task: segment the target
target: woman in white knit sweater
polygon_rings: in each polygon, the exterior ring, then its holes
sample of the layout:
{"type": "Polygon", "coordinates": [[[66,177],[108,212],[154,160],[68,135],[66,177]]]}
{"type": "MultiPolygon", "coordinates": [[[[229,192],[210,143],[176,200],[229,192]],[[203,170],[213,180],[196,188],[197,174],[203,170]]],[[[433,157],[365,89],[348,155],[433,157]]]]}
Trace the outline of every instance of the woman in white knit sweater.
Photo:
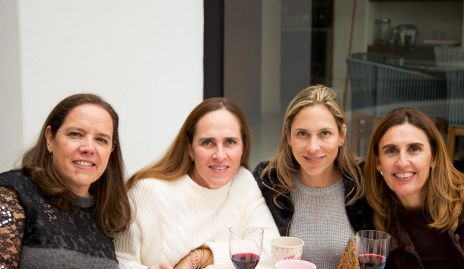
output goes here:
{"type": "Polygon", "coordinates": [[[186,269],[203,268],[211,265],[215,268],[232,268],[228,249],[229,227],[238,226],[244,230],[248,228],[259,227],[264,229],[263,249],[262,258],[270,257],[270,240],[279,235],[271,214],[252,175],[247,169],[250,150],[250,135],[244,115],[234,103],[224,98],[213,98],[204,101],[193,110],[184,123],[175,140],[161,159],[154,164],[134,174],[128,181],[129,194],[135,213],[135,218],[128,232],[120,235],[115,240],[116,251],[121,268],[157,268],[161,265],[172,266],[177,269],[186,269]]]}

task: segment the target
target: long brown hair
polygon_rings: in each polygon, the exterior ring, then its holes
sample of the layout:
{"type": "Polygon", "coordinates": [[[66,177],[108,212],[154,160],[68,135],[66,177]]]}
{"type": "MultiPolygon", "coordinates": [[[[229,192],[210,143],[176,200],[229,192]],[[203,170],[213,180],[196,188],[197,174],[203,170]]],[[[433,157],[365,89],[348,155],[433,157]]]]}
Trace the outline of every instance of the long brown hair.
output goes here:
{"type": "Polygon", "coordinates": [[[38,139],[35,145],[30,148],[24,155],[22,159],[22,168],[25,173],[31,176],[32,180],[38,185],[42,193],[47,196],[52,198],[51,201],[58,207],[62,209],[67,209],[77,197],[71,190],[67,183],[56,173],[52,163],[52,156],[48,153],[45,133],[46,129],[49,125],[54,138],[58,130],[62,125],[71,110],[81,105],[88,104],[96,105],[104,109],[110,114],[113,124],[113,149],[110,155],[107,167],[101,177],[90,186],[90,193],[96,198],[96,218],[99,226],[105,234],[112,237],[117,233],[124,231],[128,228],[131,218],[131,212],[129,202],[124,185],[124,167],[119,138],[118,127],[119,119],[117,114],[111,105],[98,96],[93,94],[75,94],[64,99],[56,105],[48,116],[43,125],[38,139]]]}
{"type": "Polygon", "coordinates": [[[457,227],[464,200],[464,175],[454,168],[453,164],[448,156],[445,143],[440,133],[430,118],[420,111],[414,108],[399,108],[393,110],[384,117],[379,124],[372,135],[369,146],[364,170],[366,189],[366,197],[374,212],[373,219],[377,229],[388,231],[391,227],[391,219],[396,216],[396,212],[401,203],[394,193],[386,184],[384,179],[377,169],[379,150],[379,142],[387,131],[392,127],[408,123],[422,130],[426,135],[430,144],[434,163],[429,178],[424,186],[426,190],[424,205],[425,209],[432,221],[429,225],[430,227],[442,230],[450,230],[454,231],[457,227]]]}
{"type": "Polygon", "coordinates": [[[188,146],[192,143],[198,121],[207,113],[221,109],[225,109],[232,113],[239,120],[241,136],[243,143],[243,153],[241,159],[241,165],[248,168],[249,157],[250,153],[251,141],[249,130],[246,119],[244,115],[236,104],[227,98],[211,98],[204,101],[195,107],[184,122],[174,141],[162,157],[152,165],[141,170],[132,175],[127,183],[127,188],[130,189],[138,180],[146,178],[153,178],[170,180],[174,180],[184,175],[192,172],[195,164],[191,162],[188,150],[188,146]]]}
{"type": "MultiPolygon", "coordinates": [[[[329,110],[335,119],[338,131],[341,134],[345,133],[346,123],[344,112],[341,103],[336,94],[332,89],[322,85],[315,85],[304,89],[297,94],[290,103],[286,111],[277,152],[263,171],[262,176],[270,173],[275,168],[280,183],[279,186],[275,186],[277,191],[283,194],[290,192],[293,188],[293,179],[299,172],[300,166],[294,157],[288,141],[293,121],[297,114],[305,107],[321,104],[325,105],[329,110]]],[[[348,147],[346,140],[340,148],[334,164],[336,169],[339,169],[343,176],[353,181],[356,186],[356,190],[345,199],[347,204],[352,204],[363,195],[362,173],[353,156],[348,147]]]]}

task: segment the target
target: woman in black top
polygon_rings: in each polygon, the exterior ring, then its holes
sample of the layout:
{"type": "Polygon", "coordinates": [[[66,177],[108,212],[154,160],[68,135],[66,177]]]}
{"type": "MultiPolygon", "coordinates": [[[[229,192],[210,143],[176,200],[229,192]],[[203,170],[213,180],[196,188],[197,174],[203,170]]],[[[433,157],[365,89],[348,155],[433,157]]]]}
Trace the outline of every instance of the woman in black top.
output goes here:
{"type": "Polygon", "coordinates": [[[373,209],[373,218],[376,229],[391,233],[390,252],[387,262],[386,268],[409,269],[440,268],[464,268],[464,175],[455,169],[447,153],[446,146],[441,134],[428,116],[415,108],[398,108],[387,114],[381,121],[373,134],[369,145],[365,168],[366,196],[369,203],[373,209]]]}
{"type": "Polygon", "coordinates": [[[76,94],[63,99],[52,111],[44,123],[37,142],[23,157],[21,168],[0,174],[0,268],[118,268],[112,237],[117,233],[126,230],[131,218],[130,207],[125,191],[123,165],[118,132],[118,115],[110,105],[99,97],[92,94],[76,94]]]}

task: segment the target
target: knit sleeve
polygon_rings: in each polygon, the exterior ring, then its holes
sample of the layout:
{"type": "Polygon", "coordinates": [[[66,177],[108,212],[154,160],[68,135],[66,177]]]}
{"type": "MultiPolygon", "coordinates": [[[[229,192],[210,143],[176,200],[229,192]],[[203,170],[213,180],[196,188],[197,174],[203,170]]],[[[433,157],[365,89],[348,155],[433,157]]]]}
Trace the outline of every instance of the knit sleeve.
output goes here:
{"type": "Polygon", "coordinates": [[[243,226],[245,229],[249,227],[259,227],[263,228],[264,232],[263,237],[263,247],[261,255],[260,264],[267,261],[271,259],[271,240],[275,238],[280,236],[276,225],[269,209],[267,206],[265,201],[257,184],[255,180],[246,180],[247,195],[246,205],[243,206],[244,211],[243,218],[243,226]]]}
{"type": "Polygon", "coordinates": [[[0,187],[0,268],[18,268],[19,264],[21,247],[21,243],[24,232],[25,215],[24,210],[17,196],[16,192],[6,187],[0,187]]]}
{"type": "MultiPolygon", "coordinates": [[[[260,261],[260,265],[268,264],[271,257],[271,251],[270,240],[279,236],[279,234],[276,225],[253,176],[248,170],[241,168],[237,177],[235,178],[230,192],[235,206],[239,208],[241,215],[239,222],[240,228],[245,229],[255,227],[263,228],[264,232],[263,237],[263,247],[260,261]]],[[[228,241],[224,242],[207,242],[205,245],[209,247],[213,252],[214,268],[231,268],[232,264],[229,255],[228,241]]]]}
{"type": "Polygon", "coordinates": [[[138,269],[146,268],[150,265],[144,265],[142,261],[141,250],[144,237],[142,229],[140,227],[140,215],[141,211],[137,210],[140,202],[139,199],[138,194],[136,190],[138,185],[137,185],[129,190],[128,195],[129,199],[131,203],[131,209],[135,216],[130,225],[128,230],[122,233],[116,235],[114,240],[115,248],[116,255],[121,269],[127,269],[131,268],[138,269]]]}
{"type": "MultiPolygon", "coordinates": [[[[169,234],[164,234],[160,236],[162,230],[160,223],[159,210],[166,208],[159,204],[158,193],[162,187],[157,180],[148,179],[139,181],[129,190],[128,195],[130,201],[134,219],[131,223],[129,229],[123,233],[116,235],[115,240],[115,249],[120,268],[125,269],[141,269],[150,266],[157,266],[163,263],[174,265],[173,259],[166,258],[166,254],[162,249],[172,250],[165,245],[163,240],[171,238],[169,234]]],[[[171,210],[168,214],[173,214],[171,210]]]]}
{"type": "Polygon", "coordinates": [[[219,269],[223,268],[226,269],[230,269],[232,265],[229,252],[229,247],[228,242],[223,241],[225,242],[206,242],[205,245],[206,246],[212,251],[213,255],[213,266],[211,266],[215,269],[219,269]]]}
{"type": "Polygon", "coordinates": [[[114,239],[116,253],[120,268],[123,269],[145,269],[148,267],[142,264],[140,253],[141,253],[142,233],[139,227],[136,218],[131,224],[129,228],[126,232],[116,235],[115,240],[114,239]]]}

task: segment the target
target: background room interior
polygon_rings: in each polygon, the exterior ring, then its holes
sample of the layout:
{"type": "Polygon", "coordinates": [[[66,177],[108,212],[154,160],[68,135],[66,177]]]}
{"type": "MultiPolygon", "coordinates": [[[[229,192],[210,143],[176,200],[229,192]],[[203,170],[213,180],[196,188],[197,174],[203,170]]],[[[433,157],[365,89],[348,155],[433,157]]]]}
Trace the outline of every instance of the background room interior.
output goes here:
{"type": "MultiPolygon", "coordinates": [[[[0,131],[0,169],[5,170],[18,166],[20,156],[33,142],[47,113],[62,98],[76,92],[94,92],[109,101],[119,113],[122,149],[128,175],[149,164],[161,155],[170,143],[189,111],[205,97],[210,97],[207,81],[217,79],[216,94],[233,98],[246,113],[252,132],[252,168],[257,162],[272,157],[279,137],[282,115],[290,99],[300,90],[308,85],[321,83],[332,87],[344,101],[349,120],[350,141],[353,151],[362,158],[375,121],[388,109],[398,105],[413,105],[430,112],[442,128],[445,139],[450,131],[450,107],[463,105],[463,97],[451,98],[446,70],[461,70],[464,60],[461,51],[464,18],[462,0],[437,1],[311,0],[221,0],[184,0],[172,1],[154,0],[118,1],[102,0],[94,1],[46,0],[40,1],[20,0],[16,1],[0,0],[0,123],[4,126],[0,131]],[[413,95],[411,103],[400,103],[406,97],[392,95],[381,100],[381,85],[390,85],[375,79],[376,86],[352,87],[367,82],[350,74],[349,64],[368,66],[376,74],[384,69],[417,75],[419,83],[434,81],[438,94],[432,99],[423,100],[413,95]],[[219,36],[219,41],[212,47],[219,53],[212,57],[220,65],[214,74],[204,71],[210,69],[204,59],[211,56],[205,42],[219,36]],[[452,60],[438,62],[446,52],[452,55],[452,60]],[[204,30],[213,26],[220,29],[214,34],[204,30]],[[370,55],[389,55],[378,59],[370,55]]],[[[464,156],[458,132],[454,158],[458,161],[464,156]]],[[[387,82],[402,82],[394,77],[387,82]]],[[[449,81],[459,81],[457,76],[449,81]]]]}

